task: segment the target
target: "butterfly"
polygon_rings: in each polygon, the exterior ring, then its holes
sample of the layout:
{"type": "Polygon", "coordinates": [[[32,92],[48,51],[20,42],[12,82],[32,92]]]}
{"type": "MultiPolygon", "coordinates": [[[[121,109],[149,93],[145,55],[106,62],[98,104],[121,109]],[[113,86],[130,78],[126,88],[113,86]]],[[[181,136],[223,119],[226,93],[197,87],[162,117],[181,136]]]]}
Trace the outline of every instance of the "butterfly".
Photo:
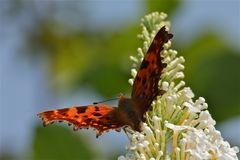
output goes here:
{"type": "Polygon", "coordinates": [[[163,49],[163,45],[174,36],[168,32],[164,25],[158,32],[152,42],[139,68],[136,76],[134,80],[132,90],[131,97],[128,97],[121,95],[118,98],[118,108],[110,105],[100,104],[84,106],[75,106],[68,108],[51,110],[39,113],[38,112],[38,116],[42,119],[44,127],[56,121],[66,121],[70,125],[74,125],[73,129],[76,130],[84,128],[94,128],[96,131],[96,137],[100,136],[103,132],[108,131],[111,129],[118,131],[122,128],[129,127],[133,130],[141,132],[143,124],[146,121],[145,116],[146,112],[151,108],[151,104],[153,100],[155,100],[157,96],[161,96],[164,92],[163,90],[159,89],[158,84],[162,71],[166,66],[166,64],[162,62],[163,58],[161,57],[160,53],[163,49]]]}

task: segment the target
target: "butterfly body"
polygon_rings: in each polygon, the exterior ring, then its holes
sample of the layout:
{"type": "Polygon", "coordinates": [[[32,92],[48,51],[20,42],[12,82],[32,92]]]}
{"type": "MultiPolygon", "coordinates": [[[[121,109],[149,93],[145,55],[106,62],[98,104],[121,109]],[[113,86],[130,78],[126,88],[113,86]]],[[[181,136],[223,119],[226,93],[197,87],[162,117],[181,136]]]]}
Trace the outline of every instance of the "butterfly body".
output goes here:
{"type": "Polygon", "coordinates": [[[124,96],[120,96],[119,98],[118,107],[118,111],[119,119],[128,126],[129,126],[133,129],[137,131],[141,131],[142,126],[142,122],[143,120],[141,114],[137,109],[137,106],[134,105],[138,105],[132,99],[124,96]]]}
{"type": "Polygon", "coordinates": [[[158,84],[162,71],[167,65],[161,61],[164,59],[160,56],[160,52],[163,50],[163,46],[173,35],[167,32],[163,26],[156,35],[151,44],[140,66],[136,76],[134,80],[132,92],[131,97],[128,97],[120,95],[118,98],[118,107],[111,106],[102,104],[85,106],[75,107],[74,106],[69,108],[59,109],[42,112],[38,114],[43,121],[44,127],[56,121],[67,121],[70,125],[74,125],[74,131],[83,128],[95,128],[97,132],[97,137],[105,131],[112,129],[118,131],[124,127],[129,127],[137,131],[142,131],[142,125],[145,120],[145,113],[151,108],[151,104],[153,100],[155,100],[157,96],[161,96],[164,92],[163,90],[159,89],[158,84]]]}

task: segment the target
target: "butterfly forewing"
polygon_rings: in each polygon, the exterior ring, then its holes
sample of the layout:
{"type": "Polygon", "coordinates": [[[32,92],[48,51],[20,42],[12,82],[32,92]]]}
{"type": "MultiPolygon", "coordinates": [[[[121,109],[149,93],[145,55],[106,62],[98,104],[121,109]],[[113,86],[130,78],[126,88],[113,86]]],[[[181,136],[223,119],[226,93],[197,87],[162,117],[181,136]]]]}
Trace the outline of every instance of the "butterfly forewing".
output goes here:
{"type": "Polygon", "coordinates": [[[159,53],[163,50],[163,46],[167,41],[173,37],[173,35],[168,33],[165,29],[165,27],[162,27],[157,34],[153,40],[141,64],[134,81],[132,92],[132,100],[137,103],[137,109],[139,110],[140,114],[144,114],[149,108],[152,102],[160,92],[158,88],[158,84],[162,70],[166,67],[166,64],[162,62],[162,58],[159,53]]]}
{"type": "Polygon", "coordinates": [[[61,109],[52,110],[39,113],[38,115],[42,118],[44,126],[46,126],[56,121],[65,121],[69,123],[69,125],[74,125],[74,130],[77,130],[83,128],[87,128],[91,127],[96,129],[97,133],[97,136],[101,135],[101,133],[110,129],[118,129],[123,126],[122,125],[116,118],[115,113],[116,115],[116,108],[111,106],[105,105],[94,105],[90,106],[87,106],[73,107],[61,109]]]}

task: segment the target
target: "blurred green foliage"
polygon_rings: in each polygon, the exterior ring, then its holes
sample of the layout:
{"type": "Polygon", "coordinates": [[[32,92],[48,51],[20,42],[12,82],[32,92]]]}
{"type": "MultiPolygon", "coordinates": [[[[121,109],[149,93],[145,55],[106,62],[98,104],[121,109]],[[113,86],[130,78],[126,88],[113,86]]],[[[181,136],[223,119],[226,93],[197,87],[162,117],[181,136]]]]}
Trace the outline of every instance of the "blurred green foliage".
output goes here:
{"type": "MultiPolygon", "coordinates": [[[[115,96],[119,93],[129,93],[131,88],[127,81],[131,77],[130,72],[131,64],[128,57],[136,54],[136,49],[142,45],[137,36],[140,32],[140,20],[131,23],[115,31],[103,32],[92,32],[84,30],[79,30],[68,32],[68,25],[54,21],[50,11],[50,14],[46,18],[40,19],[36,28],[28,34],[29,38],[26,43],[30,53],[34,56],[45,53],[49,60],[50,64],[50,72],[51,76],[49,81],[57,93],[62,92],[66,93],[81,90],[81,86],[89,86],[105,97],[110,97],[115,96]],[[59,28],[63,29],[60,32],[59,28]]],[[[240,64],[240,53],[230,48],[226,42],[222,41],[223,38],[211,33],[206,33],[196,39],[183,48],[178,45],[175,49],[186,58],[185,67],[185,78],[187,85],[191,87],[196,95],[205,97],[209,106],[211,113],[216,120],[223,120],[231,117],[240,115],[240,84],[240,76],[239,72],[240,64]]],[[[73,159],[93,159],[100,155],[90,147],[79,135],[65,128],[58,126],[51,126],[47,128],[37,127],[35,133],[33,140],[32,153],[33,159],[39,160],[44,159],[58,160],[73,159]]],[[[164,11],[169,15],[178,9],[181,3],[179,0],[162,0],[156,1],[147,0],[142,2],[146,7],[146,11],[142,15],[155,11],[164,11]]],[[[19,9],[18,2],[23,6],[23,1],[16,0],[11,10],[19,9]]],[[[34,12],[34,7],[30,9],[34,12]]],[[[78,17],[84,17],[83,14],[78,17]]]]}
{"type": "Polygon", "coordinates": [[[56,90],[74,91],[79,90],[82,85],[91,86],[104,96],[109,97],[113,95],[116,95],[120,92],[126,93],[131,90],[126,80],[130,77],[130,63],[128,58],[130,54],[136,52],[137,45],[136,36],[139,32],[134,27],[128,28],[115,34],[113,33],[108,34],[104,33],[98,33],[94,34],[86,32],[68,34],[60,35],[54,31],[54,27],[48,25],[44,25],[40,28],[41,34],[36,37],[31,37],[31,41],[34,46],[41,44],[41,46],[45,48],[50,59],[52,67],[52,73],[56,90]],[[108,89],[106,89],[106,82],[108,85],[108,89]]]}
{"type": "MultiPolygon", "coordinates": [[[[136,48],[141,46],[140,41],[135,36],[141,31],[134,25],[128,28],[124,28],[116,33],[102,33],[76,32],[68,34],[60,34],[54,30],[53,25],[44,25],[39,28],[41,32],[38,36],[33,38],[32,43],[40,45],[47,50],[47,53],[51,61],[54,84],[56,91],[62,90],[64,92],[70,91],[73,92],[80,89],[83,85],[93,87],[97,92],[106,97],[116,96],[119,93],[128,93],[132,90],[127,81],[130,76],[130,62],[128,57],[136,52],[136,48]]],[[[218,35],[207,33],[201,36],[184,48],[177,47],[177,50],[186,58],[186,68],[185,73],[187,82],[197,96],[204,96],[209,104],[211,113],[216,120],[223,120],[240,114],[239,90],[239,86],[232,82],[240,80],[234,69],[240,68],[239,54],[235,50],[228,47],[228,43],[224,42],[218,35]],[[231,108],[222,114],[222,112],[226,107],[231,108]]]]}
{"type": "Polygon", "coordinates": [[[240,116],[240,85],[236,83],[240,82],[240,74],[237,74],[237,71],[240,66],[240,57],[238,52],[228,46],[228,43],[224,41],[220,36],[209,33],[207,33],[198,38],[194,41],[184,48],[178,49],[179,53],[183,55],[186,60],[185,65],[185,80],[188,86],[190,86],[197,97],[202,96],[206,99],[209,106],[210,112],[217,121],[219,121],[236,116],[240,116]]]}
{"type": "Polygon", "coordinates": [[[58,126],[53,125],[46,128],[44,128],[41,126],[37,126],[33,143],[33,146],[32,159],[37,160],[47,160],[45,159],[54,160],[76,160],[74,159],[81,160],[85,160],[98,159],[99,156],[95,150],[92,149],[94,148],[88,145],[90,144],[86,142],[86,138],[84,141],[83,137],[79,136],[79,133],[74,133],[69,129],[67,129],[59,125],[60,126],[58,126]]]}
{"type": "MultiPolygon", "coordinates": [[[[68,34],[60,34],[56,28],[62,28],[66,31],[68,29],[66,24],[57,23],[57,25],[48,20],[41,24],[39,26],[37,34],[32,34],[29,42],[30,42],[34,49],[42,48],[46,49],[51,62],[53,79],[55,79],[53,83],[56,90],[58,92],[64,89],[64,92],[71,91],[73,92],[80,89],[81,86],[85,85],[93,87],[97,92],[106,97],[116,96],[119,93],[127,93],[132,91],[127,82],[130,77],[130,62],[128,56],[136,54],[136,48],[142,45],[137,38],[137,34],[141,31],[139,26],[140,22],[130,24],[126,27],[123,27],[119,30],[114,32],[92,33],[93,32],[80,31],[72,32],[68,34]],[[106,84],[108,85],[108,89],[106,89],[106,84]]],[[[146,0],[145,4],[149,12],[156,11],[165,11],[169,14],[175,10],[179,4],[179,0],[165,1],[167,0],[154,1],[146,0]]],[[[36,54],[40,52],[32,52],[36,54]]]]}
{"type": "MultiPolygon", "coordinates": [[[[49,23],[44,23],[39,29],[41,34],[32,37],[31,41],[47,50],[48,57],[50,58],[52,67],[52,74],[54,81],[56,91],[62,90],[63,92],[81,90],[81,86],[92,86],[97,92],[106,97],[111,97],[120,92],[125,93],[131,91],[131,87],[127,82],[130,76],[130,71],[131,65],[128,57],[135,54],[137,48],[143,44],[136,37],[140,32],[140,28],[139,23],[133,23],[114,32],[95,33],[83,31],[78,31],[65,34],[60,34],[54,29],[62,25],[64,29],[64,24],[56,26],[49,23]]],[[[240,115],[240,96],[238,92],[240,91],[240,85],[236,85],[233,81],[240,82],[240,75],[236,73],[238,68],[240,68],[240,57],[238,52],[228,47],[227,43],[222,38],[215,34],[211,33],[206,33],[196,39],[183,48],[180,45],[173,49],[178,50],[180,55],[182,54],[186,60],[185,67],[185,72],[186,82],[193,90],[197,97],[201,96],[205,97],[209,105],[209,109],[214,118],[218,121],[226,119],[231,117],[240,115]]],[[[169,15],[177,9],[181,2],[177,0],[165,1],[167,0],[153,1],[146,0],[145,3],[148,13],[154,11],[164,11],[169,15]]],[[[43,146],[48,144],[44,144],[34,151],[39,155],[44,154],[39,152],[43,146]]]]}
{"type": "Polygon", "coordinates": [[[180,4],[180,0],[146,0],[145,3],[146,1],[147,8],[149,12],[151,12],[155,11],[168,13],[168,15],[171,15],[172,12],[178,8],[180,4]]]}

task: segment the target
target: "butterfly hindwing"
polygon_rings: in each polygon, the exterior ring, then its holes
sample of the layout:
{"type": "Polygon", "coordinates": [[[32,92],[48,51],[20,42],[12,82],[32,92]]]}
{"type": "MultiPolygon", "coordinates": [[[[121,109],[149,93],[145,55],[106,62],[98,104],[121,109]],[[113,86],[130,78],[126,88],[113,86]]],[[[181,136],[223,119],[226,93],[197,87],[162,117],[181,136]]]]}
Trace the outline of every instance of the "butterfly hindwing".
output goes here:
{"type": "Polygon", "coordinates": [[[116,108],[111,106],[105,105],[92,105],[88,106],[72,107],[69,108],[59,109],[42,112],[37,115],[42,118],[44,126],[46,126],[56,121],[65,121],[69,123],[69,125],[74,125],[74,130],[77,130],[83,128],[87,128],[92,127],[90,128],[95,128],[97,132],[97,136],[101,135],[101,133],[110,129],[114,129],[118,130],[122,125],[116,118],[115,113],[116,115],[116,108]]]}
{"type": "Polygon", "coordinates": [[[137,109],[139,110],[140,114],[145,114],[145,113],[149,108],[150,107],[152,102],[160,92],[158,88],[158,84],[162,70],[166,67],[166,64],[162,62],[162,58],[159,54],[163,49],[163,45],[170,39],[174,36],[165,30],[165,27],[162,27],[157,34],[153,40],[142,62],[135,78],[134,81],[132,93],[132,100],[137,103],[137,109]]]}

